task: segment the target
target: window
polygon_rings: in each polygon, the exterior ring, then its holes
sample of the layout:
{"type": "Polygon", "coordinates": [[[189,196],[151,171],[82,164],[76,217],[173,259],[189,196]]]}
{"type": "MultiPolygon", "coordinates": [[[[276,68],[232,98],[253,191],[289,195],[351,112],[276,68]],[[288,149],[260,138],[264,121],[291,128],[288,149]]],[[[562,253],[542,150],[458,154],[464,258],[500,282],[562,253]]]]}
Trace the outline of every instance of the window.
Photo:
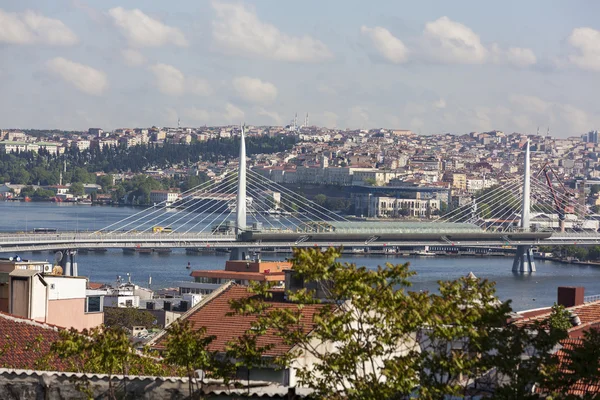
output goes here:
{"type": "Polygon", "coordinates": [[[126,300],[125,302],[125,306],[128,307],[133,307],[133,300],[126,300]]]}
{"type": "Polygon", "coordinates": [[[102,296],[90,296],[86,298],[86,308],[85,312],[89,313],[98,312],[102,312],[103,310],[103,305],[102,296]]]}

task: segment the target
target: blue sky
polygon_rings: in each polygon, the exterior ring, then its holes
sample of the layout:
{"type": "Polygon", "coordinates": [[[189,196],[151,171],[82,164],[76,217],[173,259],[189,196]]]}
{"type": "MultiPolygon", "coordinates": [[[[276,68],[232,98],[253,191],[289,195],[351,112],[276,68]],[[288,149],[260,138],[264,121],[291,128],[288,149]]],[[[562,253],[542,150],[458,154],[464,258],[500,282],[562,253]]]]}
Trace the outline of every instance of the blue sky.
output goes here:
{"type": "Polygon", "coordinates": [[[175,126],[178,117],[186,127],[238,123],[279,125],[288,123],[297,111],[301,121],[307,111],[313,125],[343,128],[366,128],[379,127],[407,129],[424,134],[448,132],[459,133],[497,129],[535,134],[537,127],[562,138],[600,127],[600,104],[597,100],[600,74],[600,3],[593,1],[566,2],[562,1],[447,2],[360,1],[346,0],[287,2],[276,0],[246,1],[117,1],[97,0],[17,1],[0,0],[0,90],[0,127],[84,129],[91,127],[175,126]]]}

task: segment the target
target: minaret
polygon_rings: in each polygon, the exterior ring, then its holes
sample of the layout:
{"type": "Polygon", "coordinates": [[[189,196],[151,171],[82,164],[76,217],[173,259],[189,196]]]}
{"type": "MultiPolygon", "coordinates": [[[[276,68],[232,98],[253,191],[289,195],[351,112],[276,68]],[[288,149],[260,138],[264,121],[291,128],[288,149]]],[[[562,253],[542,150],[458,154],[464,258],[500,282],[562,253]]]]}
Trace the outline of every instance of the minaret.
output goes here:
{"type": "Polygon", "coordinates": [[[246,155],[244,131],[244,126],[241,126],[240,145],[238,180],[237,202],[236,207],[236,232],[239,236],[246,228],[247,221],[246,218],[246,155]]]}

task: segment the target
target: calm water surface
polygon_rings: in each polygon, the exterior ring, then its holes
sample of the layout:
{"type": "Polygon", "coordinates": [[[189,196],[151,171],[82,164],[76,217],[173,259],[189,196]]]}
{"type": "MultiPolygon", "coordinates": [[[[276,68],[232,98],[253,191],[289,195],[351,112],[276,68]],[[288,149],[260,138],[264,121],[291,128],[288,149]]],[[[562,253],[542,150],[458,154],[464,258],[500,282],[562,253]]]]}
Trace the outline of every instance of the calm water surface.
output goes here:
{"type": "MultiPolygon", "coordinates": [[[[557,287],[561,285],[584,286],[587,294],[600,294],[600,267],[580,266],[541,261],[537,262],[537,272],[530,275],[512,274],[512,259],[507,257],[490,257],[480,258],[377,256],[352,255],[343,257],[342,261],[373,267],[389,262],[398,263],[409,261],[417,275],[412,279],[414,290],[436,290],[438,280],[454,279],[472,272],[479,277],[495,281],[499,297],[504,300],[512,299],[514,309],[518,310],[552,305],[556,298],[557,287]]],[[[149,254],[125,254],[119,249],[110,249],[105,253],[77,254],[80,275],[84,275],[96,282],[114,282],[118,274],[124,276],[129,272],[134,282],[147,286],[149,277],[152,276],[152,288],[175,286],[176,282],[190,280],[189,271],[185,268],[189,262],[193,269],[222,269],[228,258],[227,254],[189,255],[183,249],[174,249],[169,255],[149,254]]],[[[51,227],[63,230],[96,230],[136,213],[141,210],[129,207],[88,206],[71,204],[0,202],[0,231],[19,231],[30,230],[36,227],[51,227]]],[[[53,255],[47,252],[22,254],[22,258],[51,260],[53,255]]],[[[262,256],[266,259],[282,258],[286,255],[262,256]]]]}

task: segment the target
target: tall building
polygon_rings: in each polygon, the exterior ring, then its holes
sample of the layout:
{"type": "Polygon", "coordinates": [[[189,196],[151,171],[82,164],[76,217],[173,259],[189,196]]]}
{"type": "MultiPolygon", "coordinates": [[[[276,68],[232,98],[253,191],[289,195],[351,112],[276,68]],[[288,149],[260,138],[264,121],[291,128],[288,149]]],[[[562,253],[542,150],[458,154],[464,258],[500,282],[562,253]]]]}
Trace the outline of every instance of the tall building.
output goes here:
{"type": "Polygon", "coordinates": [[[588,132],[587,137],[587,142],[589,143],[593,143],[597,144],[598,142],[598,132],[599,131],[596,130],[588,132]]]}

